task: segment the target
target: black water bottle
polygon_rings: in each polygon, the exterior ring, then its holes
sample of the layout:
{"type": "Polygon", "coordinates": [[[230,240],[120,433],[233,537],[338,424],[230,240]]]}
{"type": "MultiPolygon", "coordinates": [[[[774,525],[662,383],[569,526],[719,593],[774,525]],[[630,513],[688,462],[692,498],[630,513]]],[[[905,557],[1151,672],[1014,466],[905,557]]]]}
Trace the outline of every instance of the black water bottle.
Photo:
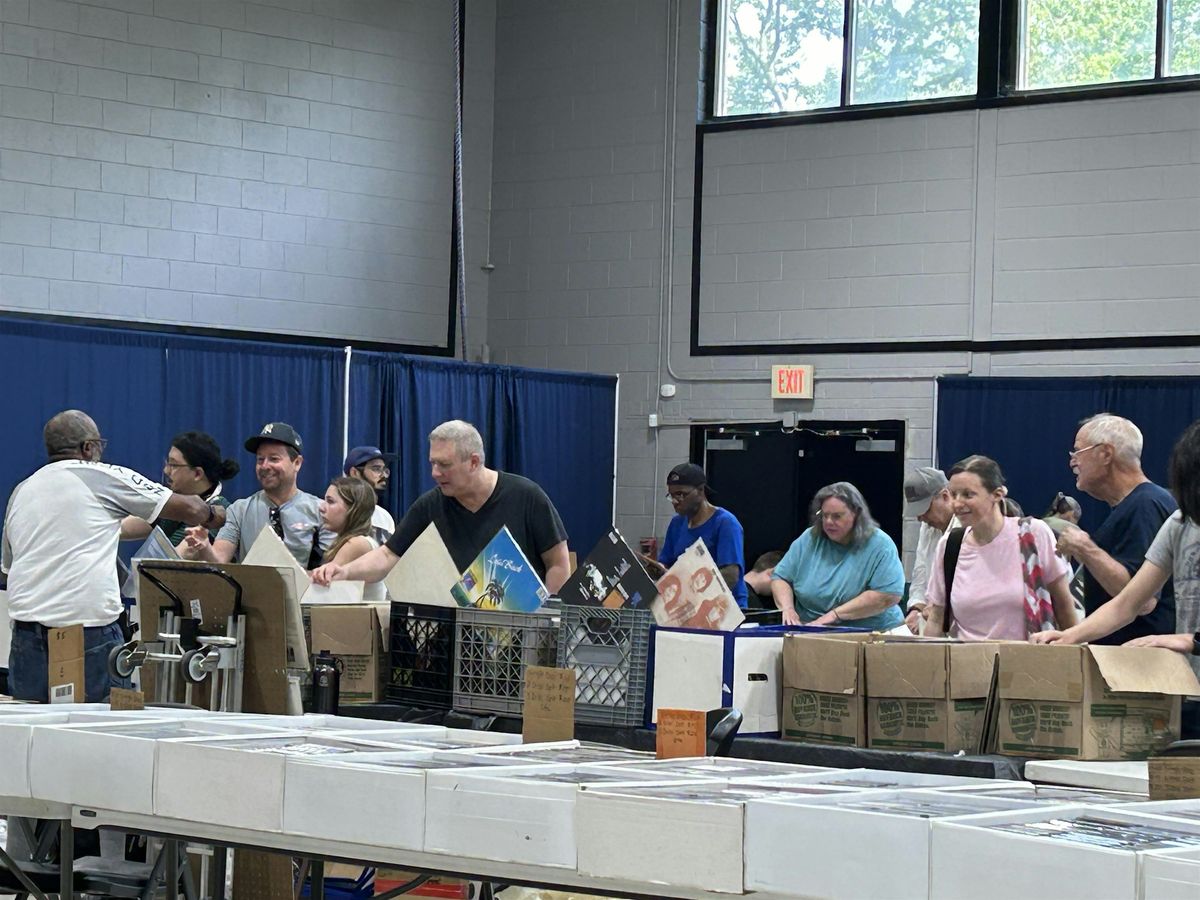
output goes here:
{"type": "Polygon", "coordinates": [[[329,650],[322,650],[314,660],[313,669],[312,712],[320,714],[337,715],[339,710],[339,698],[341,661],[330,654],[329,650]]]}

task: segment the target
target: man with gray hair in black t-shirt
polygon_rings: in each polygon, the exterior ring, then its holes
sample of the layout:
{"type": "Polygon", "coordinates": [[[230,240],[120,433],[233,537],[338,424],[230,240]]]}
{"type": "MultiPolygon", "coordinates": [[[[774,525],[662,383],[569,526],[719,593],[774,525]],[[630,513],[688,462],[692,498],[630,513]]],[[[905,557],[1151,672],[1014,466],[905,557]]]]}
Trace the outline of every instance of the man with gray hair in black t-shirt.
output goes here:
{"type": "Polygon", "coordinates": [[[453,419],[438,426],[430,433],[430,465],[436,486],[413,502],[388,543],[344,566],[328,564],[313,571],[313,580],[320,585],[337,580],[381,581],[427,526],[433,522],[457,568],[463,572],[501,528],[506,525],[551,594],[556,594],[568,576],[569,566],[566,531],[556,510],[542,489],[527,478],[487,468],[481,434],[469,423],[453,419]]]}

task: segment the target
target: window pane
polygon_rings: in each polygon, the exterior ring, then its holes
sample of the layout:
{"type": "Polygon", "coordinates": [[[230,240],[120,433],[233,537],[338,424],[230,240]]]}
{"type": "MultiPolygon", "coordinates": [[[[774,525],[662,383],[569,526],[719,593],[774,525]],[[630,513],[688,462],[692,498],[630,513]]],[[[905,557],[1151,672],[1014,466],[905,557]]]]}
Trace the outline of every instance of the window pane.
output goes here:
{"type": "Polygon", "coordinates": [[[842,63],[842,31],[844,12],[842,0],[723,0],[719,79],[715,113],[720,116],[774,113],[839,106],[842,63]]]}
{"type": "Polygon", "coordinates": [[[1179,75],[1200,73],[1200,0],[1170,0],[1168,6],[1170,11],[1169,22],[1167,64],[1164,70],[1167,75],[1179,75]]]}
{"type": "Polygon", "coordinates": [[[1025,0],[1024,81],[1018,86],[1029,89],[1126,81],[1154,78],[1157,0],[1025,0]]]}
{"type": "Polygon", "coordinates": [[[852,103],[895,102],[974,94],[977,90],[979,19],[978,4],[961,0],[856,0],[855,7],[853,82],[851,96],[852,103]]]}

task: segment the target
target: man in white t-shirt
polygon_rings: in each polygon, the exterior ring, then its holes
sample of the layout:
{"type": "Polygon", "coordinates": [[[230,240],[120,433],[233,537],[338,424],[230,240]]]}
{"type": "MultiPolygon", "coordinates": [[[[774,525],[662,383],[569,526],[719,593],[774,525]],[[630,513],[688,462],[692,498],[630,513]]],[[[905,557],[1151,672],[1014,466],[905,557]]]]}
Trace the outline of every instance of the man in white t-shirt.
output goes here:
{"type": "MultiPolygon", "coordinates": [[[[379,496],[385,491],[389,483],[390,474],[389,461],[395,459],[394,454],[385,454],[379,448],[372,446],[359,446],[350,450],[344,462],[344,475],[367,481],[379,496]]],[[[381,544],[386,543],[396,529],[394,519],[381,502],[377,502],[372,518],[372,536],[381,544]]]]}
{"type": "Polygon", "coordinates": [[[922,621],[928,619],[928,610],[925,596],[930,567],[935,564],[937,543],[952,524],[953,516],[947,478],[941,470],[930,467],[918,467],[908,472],[904,479],[905,515],[916,517],[920,523],[920,532],[911,575],[905,623],[915,635],[923,630],[922,621]]]}
{"type": "Polygon", "coordinates": [[[7,595],[13,630],[9,664],[9,692],[18,699],[45,702],[49,699],[47,629],[84,625],[86,697],[75,699],[98,703],[108,698],[110,686],[129,686],[110,679],[106,663],[111,648],[124,640],[117,620],[122,610],[116,564],[122,519],[131,515],[151,521],[160,516],[198,525],[212,525],[217,515],[200,497],[179,494],[130,469],[100,462],[105,444],[94,421],[82,411],[68,410],[55,415],[44,427],[43,437],[49,462],[15,488],[10,496],[4,522],[0,567],[7,576],[7,595]]]}

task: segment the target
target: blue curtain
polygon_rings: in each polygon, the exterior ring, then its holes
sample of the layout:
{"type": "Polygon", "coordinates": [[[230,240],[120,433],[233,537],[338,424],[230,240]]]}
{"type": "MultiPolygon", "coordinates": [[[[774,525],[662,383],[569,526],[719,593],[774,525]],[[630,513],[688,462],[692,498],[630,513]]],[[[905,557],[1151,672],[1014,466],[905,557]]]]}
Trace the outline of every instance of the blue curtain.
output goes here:
{"type": "Polygon", "coordinates": [[[398,455],[392,474],[392,487],[383,500],[397,519],[416,498],[433,486],[428,463],[428,433],[441,422],[456,418],[472,422],[482,433],[489,466],[531,478],[545,490],[563,518],[573,550],[585,554],[611,525],[615,390],[615,378],[419,358],[395,354],[355,352],[351,361],[350,444],[373,444],[398,455]]]}
{"type": "Polygon", "coordinates": [[[7,498],[13,488],[46,461],[41,431],[48,418],[63,410],[77,407],[95,418],[102,435],[110,440],[104,458],[156,477],[167,449],[163,444],[166,355],[161,335],[7,319],[0,319],[0,381],[6,388],[4,407],[5,440],[0,443],[0,497],[7,498]]]}
{"type": "Polygon", "coordinates": [[[203,430],[215,436],[225,456],[237,460],[242,471],[224,487],[230,498],[246,497],[258,490],[253,457],[244,447],[244,441],[271,421],[284,421],[294,426],[304,442],[303,465],[297,482],[301,489],[322,497],[330,479],[340,473],[342,450],[344,351],[336,348],[171,336],[167,353],[167,382],[163,407],[168,429],[163,433],[159,455],[164,454],[171,436],[181,430],[203,430]]]}
{"type": "Polygon", "coordinates": [[[956,376],[938,379],[937,460],[943,471],[970,454],[981,453],[996,459],[1006,475],[1010,493],[1029,515],[1041,516],[1059,490],[1078,499],[1084,511],[1082,524],[1085,529],[1096,528],[1108,514],[1108,506],[1077,490],[1067,460],[1080,420],[1102,411],[1130,418],[1144,434],[1143,469],[1151,480],[1166,487],[1167,460],[1175,440],[1189,424],[1200,417],[1200,378],[1182,377],[1023,378],[1019,377],[979,378],[956,376]]]}

